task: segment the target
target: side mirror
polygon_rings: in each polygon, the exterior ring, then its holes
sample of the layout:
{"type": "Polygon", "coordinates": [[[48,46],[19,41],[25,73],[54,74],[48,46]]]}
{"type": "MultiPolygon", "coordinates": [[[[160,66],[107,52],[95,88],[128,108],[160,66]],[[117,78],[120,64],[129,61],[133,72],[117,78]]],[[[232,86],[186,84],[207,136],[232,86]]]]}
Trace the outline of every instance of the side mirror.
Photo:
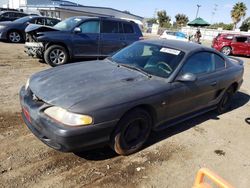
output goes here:
{"type": "Polygon", "coordinates": [[[180,76],[178,76],[176,80],[182,82],[193,82],[197,80],[197,79],[196,75],[195,75],[191,73],[186,73],[180,76]]]}
{"type": "Polygon", "coordinates": [[[79,27],[75,27],[73,31],[73,33],[77,33],[75,34],[80,33],[81,33],[81,28],[79,27]]]}

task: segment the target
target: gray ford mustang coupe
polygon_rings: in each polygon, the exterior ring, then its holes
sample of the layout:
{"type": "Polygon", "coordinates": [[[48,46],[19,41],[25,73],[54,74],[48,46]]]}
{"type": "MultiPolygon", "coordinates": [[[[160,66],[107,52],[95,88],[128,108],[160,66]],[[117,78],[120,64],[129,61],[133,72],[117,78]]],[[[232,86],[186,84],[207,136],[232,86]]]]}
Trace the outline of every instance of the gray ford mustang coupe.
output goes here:
{"type": "Polygon", "coordinates": [[[109,144],[118,154],[127,155],[137,151],[141,148],[152,130],[160,130],[211,110],[217,109],[219,113],[226,112],[230,106],[232,96],[239,88],[243,81],[243,62],[234,58],[229,58],[214,50],[197,44],[178,41],[164,40],[147,40],[137,42],[125,48],[107,59],[71,64],[49,69],[32,75],[20,92],[20,97],[23,118],[28,127],[42,142],[55,149],[62,151],[76,151],[99,146],[103,144],[109,144]]]}

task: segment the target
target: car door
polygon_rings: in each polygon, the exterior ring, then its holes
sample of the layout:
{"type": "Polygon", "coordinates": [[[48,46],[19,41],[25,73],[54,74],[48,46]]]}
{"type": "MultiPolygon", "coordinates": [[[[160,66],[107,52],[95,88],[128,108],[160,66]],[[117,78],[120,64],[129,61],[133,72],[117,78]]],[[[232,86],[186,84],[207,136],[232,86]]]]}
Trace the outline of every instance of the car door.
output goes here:
{"type": "Polygon", "coordinates": [[[125,37],[125,41],[126,45],[129,45],[138,40],[139,40],[139,36],[136,33],[132,23],[126,22],[123,23],[123,28],[125,37]]]}
{"type": "Polygon", "coordinates": [[[100,29],[100,20],[98,19],[94,20],[87,20],[82,23],[77,27],[80,28],[80,32],[74,32],[72,35],[73,52],[75,57],[91,57],[91,56],[95,57],[99,56],[99,49],[100,29]]]}
{"type": "Polygon", "coordinates": [[[115,52],[126,46],[125,40],[123,32],[122,25],[118,23],[120,23],[121,22],[110,20],[102,20],[101,23],[100,45],[100,53],[102,56],[106,56],[111,55],[115,52]]]}
{"type": "Polygon", "coordinates": [[[246,36],[236,36],[231,44],[233,54],[243,55],[247,55],[248,48],[249,46],[248,41],[248,37],[246,36]]]}
{"type": "Polygon", "coordinates": [[[172,87],[171,94],[169,100],[169,105],[167,114],[170,119],[175,118],[179,116],[187,114],[202,108],[207,107],[213,104],[216,99],[216,94],[218,87],[217,74],[218,74],[215,70],[215,65],[212,59],[212,54],[209,52],[197,52],[197,53],[188,58],[184,64],[180,72],[177,77],[182,75],[186,73],[190,73],[194,74],[197,78],[197,80],[192,82],[182,82],[177,79],[172,83],[172,87]]]}

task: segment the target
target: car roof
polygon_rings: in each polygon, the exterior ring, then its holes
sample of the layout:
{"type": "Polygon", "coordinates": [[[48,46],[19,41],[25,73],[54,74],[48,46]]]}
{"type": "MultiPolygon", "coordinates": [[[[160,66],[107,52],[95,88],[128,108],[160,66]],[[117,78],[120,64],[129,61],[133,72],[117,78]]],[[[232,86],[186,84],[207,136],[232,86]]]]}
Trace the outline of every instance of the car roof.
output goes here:
{"type": "Polygon", "coordinates": [[[28,14],[23,12],[17,11],[0,11],[0,14],[5,13],[18,13],[27,14],[28,16],[28,14]]]}
{"type": "MultiPolygon", "coordinates": [[[[36,18],[46,18],[58,20],[61,21],[59,19],[50,17],[43,16],[31,15],[27,15],[29,16],[25,16],[25,17],[36,18]]],[[[23,18],[24,18],[24,17],[23,17],[23,18]]]]}
{"type": "Polygon", "coordinates": [[[106,19],[107,20],[117,21],[128,22],[134,23],[134,22],[129,20],[117,18],[111,17],[96,17],[82,16],[75,16],[70,18],[77,18],[85,20],[86,19],[100,19],[100,18],[104,20],[106,19]]]}
{"type": "Polygon", "coordinates": [[[201,45],[196,43],[191,42],[187,42],[175,40],[163,39],[156,39],[152,40],[153,39],[149,40],[144,40],[140,42],[144,42],[148,43],[162,46],[175,49],[182,51],[186,53],[189,53],[193,51],[199,50],[214,51],[212,52],[216,51],[212,49],[201,45]]]}
{"type": "Polygon", "coordinates": [[[235,37],[239,36],[248,37],[250,36],[249,34],[245,34],[233,33],[219,33],[220,36],[226,36],[228,35],[233,36],[237,36],[235,37]]]}

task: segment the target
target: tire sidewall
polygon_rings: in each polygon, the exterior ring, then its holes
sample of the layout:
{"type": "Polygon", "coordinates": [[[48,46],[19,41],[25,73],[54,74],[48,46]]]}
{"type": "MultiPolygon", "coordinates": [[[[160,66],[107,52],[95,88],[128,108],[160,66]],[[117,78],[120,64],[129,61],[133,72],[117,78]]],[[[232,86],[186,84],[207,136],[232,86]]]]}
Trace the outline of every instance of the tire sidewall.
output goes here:
{"type": "Polygon", "coordinates": [[[44,59],[46,63],[53,67],[62,65],[67,63],[69,59],[69,56],[67,51],[63,46],[59,45],[53,45],[49,47],[45,50],[44,57],[44,59]],[[65,55],[65,58],[63,62],[64,63],[58,64],[53,63],[50,59],[50,53],[54,50],[56,49],[59,49],[63,51],[65,55]]]}
{"type": "Polygon", "coordinates": [[[234,92],[232,85],[231,87],[227,89],[223,95],[223,96],[218,105],[217,110],[219,114],[222,114],[228,111],[229,109],[230,111],[231,105],[231,104],[234,92]],[[226,106],[223,105],[224,101],[226,97],[228,97],[226,106]]]}
{"type": "Polygon", "coordinates": [[[133,153],[139,150],[143,145],[146,141],[150,134],[152,126],[152,119],[148,113],[145,110],[141,109],[136,109],[128,113],[121,119],[117,125],[112,137],[111,144],[112,149],[117,153],[121,155],[128,155],[133,153]],[[138,144],[132,147],[127,145],[125,140],[124,139],[124,133],[127,129],[130,124],[133,120],[138,119],[138,118],[142,118],[148,123],[144,126],[147,126],[147,131],[145,136],[143,140],[142,138],[138,144]]]}

